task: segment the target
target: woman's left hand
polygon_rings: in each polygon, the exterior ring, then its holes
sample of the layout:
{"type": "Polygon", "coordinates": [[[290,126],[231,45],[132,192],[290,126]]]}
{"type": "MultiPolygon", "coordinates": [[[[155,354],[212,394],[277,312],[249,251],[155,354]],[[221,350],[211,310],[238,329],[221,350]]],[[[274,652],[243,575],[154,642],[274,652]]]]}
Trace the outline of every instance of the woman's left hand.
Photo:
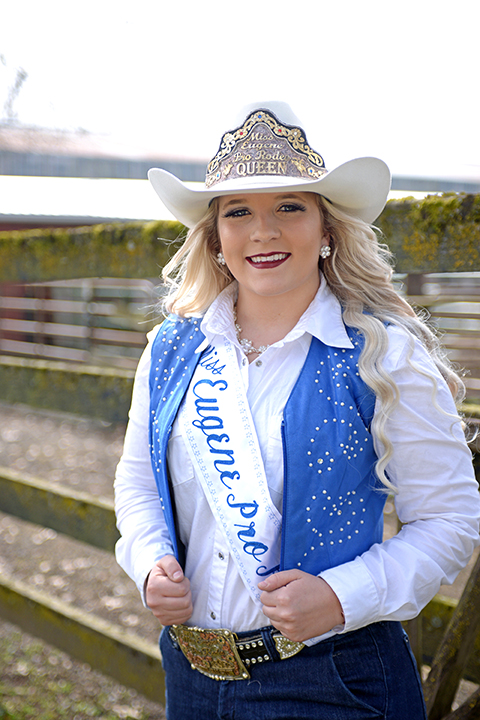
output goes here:
{"type": "Polygon", "coordinates": [[[336,595],[328,584],[322,578],[297,570],[287,570],[270,576],[258,584],[258,588],[262,591],[260,599],[263,604],[263,612],[271,621],[274,627],[292,641],[302,642],[307,639],[326,633],[336,626],[344,624],[344,618],[341,605],[336,595]]]}

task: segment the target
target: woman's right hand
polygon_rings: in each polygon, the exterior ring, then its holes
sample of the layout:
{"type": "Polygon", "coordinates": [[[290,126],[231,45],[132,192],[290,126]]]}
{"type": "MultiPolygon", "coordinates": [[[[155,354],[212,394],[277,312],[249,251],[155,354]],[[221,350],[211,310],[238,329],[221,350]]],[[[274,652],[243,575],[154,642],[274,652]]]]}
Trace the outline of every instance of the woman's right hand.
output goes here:
{"type": "Polygon", "coordinates": [[[156,562],[146,581],[145,599],[148,607],[163,625],[183,624],[191,617],[193,610],[192,600],[189,580],[185,577],[181,566],[173,555],[166,555],[156,562]]]}

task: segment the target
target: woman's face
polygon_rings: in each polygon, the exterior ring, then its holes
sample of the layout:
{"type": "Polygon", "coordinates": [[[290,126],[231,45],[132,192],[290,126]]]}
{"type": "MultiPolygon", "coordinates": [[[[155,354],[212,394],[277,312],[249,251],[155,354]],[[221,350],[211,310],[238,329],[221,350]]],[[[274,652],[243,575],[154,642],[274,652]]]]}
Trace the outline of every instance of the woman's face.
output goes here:
{"type": "Polygon", "coordinates": [[[294,300],[296,296],[314,295],[319,285],[319,271],[318,267],[320,247],[329,243],[329,237],[324,235],[322,217],[314,194],[309,192],[267,193],[219,197],[218,229],[222,250],[227,266],[239,284],[239,293],[252,293],[258,296],[273,296],[288,295],[294,300]]]}

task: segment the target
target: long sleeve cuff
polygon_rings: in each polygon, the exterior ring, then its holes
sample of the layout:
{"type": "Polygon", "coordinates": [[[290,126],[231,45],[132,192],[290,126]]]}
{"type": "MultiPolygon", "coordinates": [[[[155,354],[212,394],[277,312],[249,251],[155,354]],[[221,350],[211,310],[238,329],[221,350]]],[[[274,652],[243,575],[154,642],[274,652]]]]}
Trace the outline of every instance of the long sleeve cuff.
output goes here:
{"type": "Polygon", "coordinates": [[[335,568],[328,569],[319,575],[332,589],[339,599],[345,618],[345,623],[341,632],[346,633],[360,628],[370,623],[377,621],[379,610],[379,599],[376,587],[362,559],[359,557],[354,560],[335,568]]]}

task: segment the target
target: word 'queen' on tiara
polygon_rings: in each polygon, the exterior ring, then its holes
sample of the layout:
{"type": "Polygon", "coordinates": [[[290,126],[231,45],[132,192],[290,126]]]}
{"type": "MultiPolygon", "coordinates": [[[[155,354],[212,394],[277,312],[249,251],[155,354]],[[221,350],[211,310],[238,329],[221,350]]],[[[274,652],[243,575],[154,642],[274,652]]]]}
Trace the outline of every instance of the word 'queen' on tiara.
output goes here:
{"type": "Polygon", "coordinates": [[[218,151],[207,167],[206,186],[208,188],[222,181],[257,175],[277,175],[310,180],[318,179],[327,172],[322,156],[311,149],[307,142],[305,134],[301,128],[280,123],[274,114],[267,110],[256,110],[248,116],[242,126],[223,135],[218,151]]]}

